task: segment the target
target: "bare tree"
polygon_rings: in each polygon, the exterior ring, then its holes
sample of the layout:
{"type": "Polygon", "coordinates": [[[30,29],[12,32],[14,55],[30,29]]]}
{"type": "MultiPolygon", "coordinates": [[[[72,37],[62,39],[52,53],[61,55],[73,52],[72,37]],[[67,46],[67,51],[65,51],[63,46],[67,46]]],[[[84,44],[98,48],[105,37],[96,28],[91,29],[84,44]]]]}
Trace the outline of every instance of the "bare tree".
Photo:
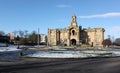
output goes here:
{"type": "Polygon", "coordinates": [[[23,37],[24,35],[24,31],[21,31],[20,29],[19,33],[20,37],[24,38],[23,37]]]}
{"type": "Polygon", "coordinates": [[[4,36],[5,35],[4,31],[0,31],[0,36],[4,36]]]}
{"type": "Polygon", "coordinates": [[[29,42],[30,41],[33,43],[37,43],[37,34],[34,30],[29,36],[28,40],[29,38],[29,42]]]}
{"type": "Polygon", "coordinates": [[[16,38],[18,36],[16,36],[18,32],[19,31],[14,30],[16,31],[13,31],[13,32],[16,38]]]}
{"type": "Polygon", "coordinates": [[[27,35],[28,31],[27,30],[23,31],[25,32],[25,38],[27,38],[27,35]]]}

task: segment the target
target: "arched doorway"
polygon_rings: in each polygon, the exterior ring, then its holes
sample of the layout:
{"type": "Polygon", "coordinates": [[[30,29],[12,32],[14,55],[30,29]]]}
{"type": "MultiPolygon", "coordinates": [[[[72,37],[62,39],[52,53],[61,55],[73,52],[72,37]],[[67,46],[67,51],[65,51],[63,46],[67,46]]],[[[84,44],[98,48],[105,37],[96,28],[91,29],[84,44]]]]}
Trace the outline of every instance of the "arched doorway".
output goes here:
{"type": "Polygon", "coordinates": [[[71,39],[71,45],[76,45],[76,40],[75,39],[71,39]]]}

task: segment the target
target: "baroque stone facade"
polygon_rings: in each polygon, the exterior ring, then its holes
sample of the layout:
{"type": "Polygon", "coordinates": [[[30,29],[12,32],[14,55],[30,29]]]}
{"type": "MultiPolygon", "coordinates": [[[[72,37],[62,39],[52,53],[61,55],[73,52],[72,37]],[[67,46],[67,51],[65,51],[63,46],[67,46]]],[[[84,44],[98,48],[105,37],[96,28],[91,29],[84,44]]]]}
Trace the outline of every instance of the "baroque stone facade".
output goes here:
{"type": "Polygon", "coordinates": [[[68,28],[62,29],[48,29],[48,45],[59,45],[63,44],[67,46],[77,45],[86,44],[93,46],[102,46],[102,42],[104,39],[104,30],[105,32],[104,28],[92,28],[92,29],[90,28],[86,29],[82,29],[82,26],[78,26],[77,24],[76,17],[74,14],[72,17],[72,21],[70,26],[68,28]]]}

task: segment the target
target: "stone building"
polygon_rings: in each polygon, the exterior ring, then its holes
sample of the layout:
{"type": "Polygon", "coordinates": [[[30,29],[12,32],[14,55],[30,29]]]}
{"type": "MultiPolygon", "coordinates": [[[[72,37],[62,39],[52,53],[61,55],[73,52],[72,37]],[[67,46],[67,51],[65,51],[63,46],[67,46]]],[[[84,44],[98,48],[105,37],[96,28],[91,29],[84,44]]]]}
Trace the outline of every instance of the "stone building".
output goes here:
{"type": "Polygon", "coordinates": [[[94,28],[82,29],[82,26],[78,26],[77,24],[76,17],[74,14],[72,17],[72,21],[70,25],[71,26],[66,27],[68,28],[62,29],[48,29],[48,45],[59,45],[63,44],[67,46],[77,45],[86,44],[93,46],[102,46],[102,42],[104,39],[104,30],[105,32],[104,28],[94,28]]]}

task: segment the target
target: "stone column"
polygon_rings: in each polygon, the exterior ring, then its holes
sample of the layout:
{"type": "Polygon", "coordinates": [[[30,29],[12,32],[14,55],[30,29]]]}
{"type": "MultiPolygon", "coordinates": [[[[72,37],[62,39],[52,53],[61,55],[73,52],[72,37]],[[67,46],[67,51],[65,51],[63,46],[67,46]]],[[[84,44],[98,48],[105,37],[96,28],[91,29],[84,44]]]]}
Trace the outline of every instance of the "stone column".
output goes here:
{"type": "Polygon", "coordinates": [[[93,45],[96,46],[96,29],[94,29],[94,41],[93,45]]]}
{"type": "Polygon", "coordinates": [[[102,43],[104,39],[104,31],[105,31],[102,27],[101,32],[101,37],[102,35],[100,42],[101,40],[101,45],[102,47],[102,43]]]}
{"type": "Polygon", "coordinates": [[[67,31],[67,37],[68,35],[67,41],[67,45],[70,46],[70,33],[68,29],[67,31]]]}
{"type": "Polygon", "coordinates": [[[77,45],[81,44],[79,43],[80,41],[80,34],[79,29],[78,27],[76,31],[77,33],[76,37],[77,35],[76,44],[77,45]]]}

